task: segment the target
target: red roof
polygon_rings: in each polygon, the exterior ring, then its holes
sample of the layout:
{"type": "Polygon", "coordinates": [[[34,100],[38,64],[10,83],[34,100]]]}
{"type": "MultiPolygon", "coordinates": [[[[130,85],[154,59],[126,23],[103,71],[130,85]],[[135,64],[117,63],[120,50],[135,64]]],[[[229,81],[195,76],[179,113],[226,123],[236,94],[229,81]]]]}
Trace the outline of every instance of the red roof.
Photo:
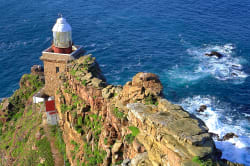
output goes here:
{"type": "Polygon", "coordinates": [[[56,110],[55,107],[55,101],[53,100],[49,101],[47,101],[45,102],[46,108],[46,112],[55,111],[56,110]]]}
{"type": "Polygon", "coordinates": [[[49,115],[57,114],[56,110],[55,112],[50,111],[52,112],[49,112],[49,115]]]}

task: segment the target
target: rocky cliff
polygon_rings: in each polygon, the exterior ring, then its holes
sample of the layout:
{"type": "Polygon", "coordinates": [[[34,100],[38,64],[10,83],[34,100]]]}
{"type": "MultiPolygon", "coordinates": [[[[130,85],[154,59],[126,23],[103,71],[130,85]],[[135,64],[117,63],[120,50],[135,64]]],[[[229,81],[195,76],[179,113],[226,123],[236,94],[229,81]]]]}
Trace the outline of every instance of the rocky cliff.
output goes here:
{"type": "MultiPolygon", "coordinates": [[[[139,73],[134,76],[132,80],[128,82],[123,86],[109,85],[102,74],[96,59],[90,55],[86,55],[77,60],[73,61],[67,66],[67,70],[64,74],[60,76],[61,86],[57,89],[55,94],[56,106],[59,116],[59,126],[61,130],[53,129],[56,144],[64,155],[64,159],[73,166],[84,165],[92,166],[101,165],[106,166],[110,165],[135,166],[196,166],[200,165],[209,166],[216,165],[220,166],[227,165],[238,165],[225,160],[220,160],[221,152],[217,150],[205,124],[201,120],[190,114],[177,105],[172,104],[164,98],[163,91],[163,87],[158,76],[151,73],[139,73]]],[[[23,76],[20,82],[20,88],[9,100],[5,100],[0,104],[1,126],[1,131],[5,133],[0,138],[6,138],[5,142],[8,146],[0,145],[0,154],[12,159],[9,163],[20,163],[17,157],[11,153],[17,147],[30,147],[30,141],[24,143],[20,146],[12,141],[8,141],[9,130],[6,130],[6,126],[15,129],[16,116],[20,115],[18,124],[23,122],[22,119],[28,114],[24,111],[24,115],[20,110],[27,110],[31,110],[31,103],[26,103],[30,98],[32,94],[43,86],[42,80],[43,76],[41,69],[39,72],[32,70],[32,75],[23,76]]],[[[44,152],[44,147],[38,155],[40,160],[46,158],[42,155],[51,152],[44,152]]],[[[39,126],[39,121],[32,120],[32,116],[27,116],[27,120],[38,123],[34,125],[39,126]]],[[[35,158],[27,159],[26,155],[23,161],[37,162],[35,158]]],[[[33,127],[29,132],[36,133],[39,128],[33,127]]],[[[33,114],[41,118],[37,111],[33,109],[33,114]]],[[[30,148],[30,155],[37,151],[30,148]]],[[[44,165],[44,160],[39,164],[44,165]]],[[[53,140],[49,134],[46,135],[53,140]]],[[[32,111],[28,115],[32,115],[32,111]]]]}
{"type": "Polygon", "coordinates": [[[56,102],[56,106],[59,112],[60,120],[60,126],[63,132],[63,136],[66,146],[67,156],[72,166],[81,163],[84,165],[148,165],[163,166],[205,165],[229,165],[229,163],[220,159],[221,152],[217,150],[205,124],[201,120],[190,114],[177,105],[172,104],[163,97],[163,87],[157,75],[150,73],[139,73],[134,76],[132,80],[126,83],[123,87],[107,84],[102,74],[98,64],[90,54],[74,61],[68,66],[65,74],[60,76],[63,85],[58,89],[55,96],[56,102]]]}

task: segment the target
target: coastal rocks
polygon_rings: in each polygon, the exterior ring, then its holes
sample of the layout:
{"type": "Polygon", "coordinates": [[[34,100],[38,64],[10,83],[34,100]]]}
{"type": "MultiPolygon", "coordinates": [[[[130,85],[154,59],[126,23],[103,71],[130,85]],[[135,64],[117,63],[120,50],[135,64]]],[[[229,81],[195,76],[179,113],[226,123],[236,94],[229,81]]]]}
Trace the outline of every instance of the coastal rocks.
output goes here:
{"type": "Polygon", "coordinates": [[[223,136],[222,140],[225,141],[235,137],[237,138],[239,136],[237,135],[236,134],[231,132],[232,133],[227,133],[227,134],[223,136]]]}
{"type": "Polygon", "coordinates": [[[210,132],[209,133],[213,139],[217,140],[218,141],[226,141],[232,138],[236,137],[237,139],[238,135],[236,135],[236,134],[231,132],[226,134],[221,138],[220,138],[218,134],[210,132]]]}
{"type": "Polygon", "coordinates": [[[204,112],[207,108],[207,106],[205,105],[201,105],[199,109],[195,111],[200,112],[204,112]]]}
{"type": "Polygon", "coordinates": [[[224,56],[220,53],[215,51],[211,51],[210,53],[206,53],[205,56],[213,57],[220,58],[224,56]]]}

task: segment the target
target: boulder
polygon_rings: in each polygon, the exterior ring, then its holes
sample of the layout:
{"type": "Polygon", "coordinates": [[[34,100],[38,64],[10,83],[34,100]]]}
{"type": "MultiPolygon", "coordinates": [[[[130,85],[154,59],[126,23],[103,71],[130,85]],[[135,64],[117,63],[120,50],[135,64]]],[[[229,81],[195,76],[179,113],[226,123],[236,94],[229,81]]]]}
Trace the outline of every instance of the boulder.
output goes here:
{"type": "Polygon", "coordinates": [[[224,56],[220,53],[216,51],[211,51],[210,53],[206,53],[205,56],[209,56],[210,57],[214,56],[218,58],[220,58],[224,56]]]}
{"type": "Polygon", "coordinates": [[[142,153],[140,153],[135,156],[135,157],[131,159],[131,166],[151,166],[152,164],[149,159],[148,157],[148,153],[146,152],[142,153]]]}
{"type": "Polygon", "coordinates": [[[207,108],[207,106],[205,105],[201,105],[199,109],[195,111],[200,112],[204,112],[207,108]]]}
{"type": "Polygon", "coordinates": [[[36,75],[43,75],[44,73],[44,68],[40,65],[33,65],[31,68],[31,74],[36,75]]]}
{"type": "Polygon", "coordinates": [[[131,81],[127,82],[124,86],[121,94],[122,100],[126,102],[129,101],[134,102],[143,100],[148,96],[153,96],[154,98],[158,96],[161,96],[163,91],[163,87],[160,81],[158,76],[152,73],[146,73],[140,72],[134,76],[132,82],[131,81]]]}
{"type": "Polygon", "coordinates": [[[120,149],[122,145],[122,142],[117,142],[113,145],[112,150],[112,154],[114,154],[118,152],[119,152],[120,149]]]}
{"type": "Polygon", "coordinates": [[[160,81],[158,76],[156,74],[150,73],[145,73],[141,72],[137,74],[133,77],[132,84],[132,86],[142,87],[145,88],[146,95],[151,94],[156,96],[161,94],[163,89],[163,87],[160,81]]]}
{"type": "Polygon", "coordinates": [[[222,140],[225,141],[235,137],[237,137],[239,136],[234,133],[230,132],[231,133],[227,133],[227,134],[223,136],[222,140]]]}

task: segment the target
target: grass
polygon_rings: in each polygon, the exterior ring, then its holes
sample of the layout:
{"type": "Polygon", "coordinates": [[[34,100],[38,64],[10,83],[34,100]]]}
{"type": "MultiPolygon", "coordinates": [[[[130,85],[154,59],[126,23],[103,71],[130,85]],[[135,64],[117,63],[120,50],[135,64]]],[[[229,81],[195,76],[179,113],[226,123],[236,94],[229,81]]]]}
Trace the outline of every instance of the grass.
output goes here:
{"type": "MultiPolygon", "coordinates": [[[[44,133],[43,128],[40,127],[42,120],[42,115],[37,111],[31,109],[31,106],[26,106],[25,110],[23,110],[14,115],[10,121],[5,123],[6,130],[1,133],[0,138],[1,142],[0,147],[0,151],[10,155],[15,159],[13,165],[40,165],[53,166],[54,163],[51,151],[50,144],[44,135],[41,140],[37,140],[35,136],[38,131],[42,136],[44,133]],[[44,159],[44,164],[40,163],[40,158],[44,159]],[[36,149],[32,149],[33,146],[36,149]]],[[[5,161],[0,158],[0,163],[5,161]]]]}
{"type": "MultiPolygon", "coordinates": [[[[8,111],[8,120],[11,120],[20,110],[22,111],[25,107],[25,105],[29,97],[30,97],[42,87],[43,87],[44,84],[43,83],[39,78],[39,76],[30,74],[24,74],[21,79],[20,82],[20,87],[21,88],[14,92],[14,94],[8,99],[10,103],[13,107],[8,111]]],[[[20,116],[19,114],[18,116],[20,116]]]]}
{"type": "Polygon", "coordinates": [[[62,135],[62,131],[60,129],[57,125],[52,125],[54,126],[50,126],[50,129],[51,135],[55,137],[55,142],[56,146],[59,150],[62,155],[63,155],[65,162],[66,166],[70,166],[69,160],[67,159],[66,154],[66,146],[63,139],[62,135]]]}
{"type": "Polygon", "coordinates": [[[50,144],[50,143],[45,136],[44,138],[36,142],[36,146],[38,147],[38,155],[43,158],[45,159],[45,163],[42,163],[46,166],[48,165],[49,166],[49,165],[53,166],[54,165],[54,161],[52,155],[50,144]]]}

